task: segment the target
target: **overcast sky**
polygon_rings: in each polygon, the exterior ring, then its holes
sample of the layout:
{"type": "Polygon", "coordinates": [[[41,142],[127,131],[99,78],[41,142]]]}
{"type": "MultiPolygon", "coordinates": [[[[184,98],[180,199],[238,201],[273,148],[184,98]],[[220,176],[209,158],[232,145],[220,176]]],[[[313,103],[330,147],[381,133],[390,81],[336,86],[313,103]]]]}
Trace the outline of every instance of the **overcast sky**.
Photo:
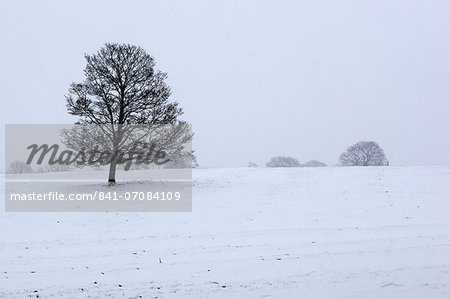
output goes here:
{"type": "Polygon", "coordinates": [[[335,165],[340,153],[348,146],[360,140],[375,140],[383,147],[392,165],[450,163],[450,1],[170,1],[22,1],[2,0],[0,4],[0,91],[2,127],[4,123],[72,123],[77,120],[67,114],[64,97],[71,81],[83,81],[84,53],[95,53],[106,41],[140,45],[156,58],[157,68],[169,74],[169,83],[173,91],[172,99],[179,102],[185,112],[183,119],[192,123],[195,134],[194,146],[201,166],[210,167],[246,166],[250,161],[262,165],[275,155],[290,155],[302,162],[313,159],[335,165]]]}

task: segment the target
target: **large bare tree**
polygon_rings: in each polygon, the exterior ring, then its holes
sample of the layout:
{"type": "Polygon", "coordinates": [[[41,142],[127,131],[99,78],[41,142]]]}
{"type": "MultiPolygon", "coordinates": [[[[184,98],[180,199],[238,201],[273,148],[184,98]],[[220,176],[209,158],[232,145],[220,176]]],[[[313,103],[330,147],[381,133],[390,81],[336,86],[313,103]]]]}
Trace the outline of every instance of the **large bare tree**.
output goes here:
{"type": "Polygon", "coordinates": [[[66,96],[68,113],[80,117],[77,123],[88,127],[75,129],[64,133],[66,145],[71,149],[89,151],[109,151],[109,172],[108,183],[115,183],[116,167],[121,158],[120,152],[141,147],[144,139],[149,136],[158,141],[159,149],[174,153],[181,150],[183,142],[189,141],[192,137],[186,123],[179,121],[178,117],[183,113],[177,102],[169,101],[171,91],[166,82],[167,74],[156,70],[154,58],[143,49],[137,46],[125,44],[107,43],[94,55],[85,55],[87,64],[84,71],[85,79],[82,83],[72,83],[66,96]],[[149,127],[157,128],[157,130],[144,130],[149,127]],[[170,129],[162,126],[170,124],[170,129]]]}
{"type": "Polygon", "coordinates": [[[344,152],[340,156],[339,160],[341,165],[346,166],[382,166],[388,164],[386,157],[383,150],[376,142],[372,141],[361,141],[351,146],[344,152]]]}

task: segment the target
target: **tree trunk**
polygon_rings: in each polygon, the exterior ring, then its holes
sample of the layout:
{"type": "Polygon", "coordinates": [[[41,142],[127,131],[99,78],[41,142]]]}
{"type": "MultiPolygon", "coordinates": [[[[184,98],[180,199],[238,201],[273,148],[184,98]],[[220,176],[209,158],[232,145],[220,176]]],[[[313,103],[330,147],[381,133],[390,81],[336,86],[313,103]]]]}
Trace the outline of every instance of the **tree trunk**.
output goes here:
{"type": "Polygon", "coordinates": [[[116,182],[115,178],[116,172],[117,161],[116,159],[112,159],[110,165],[109,173],[108,184],[110,185],[114,185],[116,182]]]}
{"type": "MultiPolygon", "coordinates": [[[[116,168],[118,160],[118,145],[120,142],[117,135],[114,132],[114,125],[112,129],[113,131],[113,148],[109,172],[108,185],[115,185],[116,183],[115,177],[116,173],[116,168]]],[[[120,133],[120,124],[118,129],[120,133]]]]}

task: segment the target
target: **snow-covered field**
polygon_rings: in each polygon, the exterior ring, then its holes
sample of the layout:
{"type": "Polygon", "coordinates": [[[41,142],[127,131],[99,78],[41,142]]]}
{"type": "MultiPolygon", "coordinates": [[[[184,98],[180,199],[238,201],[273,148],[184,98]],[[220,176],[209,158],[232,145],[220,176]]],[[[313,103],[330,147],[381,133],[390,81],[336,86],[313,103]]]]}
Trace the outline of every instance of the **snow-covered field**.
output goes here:
{"type": "Polygon", "coordinates": [[[0,298],[95,298],[99,297],[122,298],[257,298],[261,297],[284,298],[450,298],[450,166],[428,166],[424,167],[323,168],[277,169],[251,168],[193,170],[193,213],[0,213],[0,298]]]}

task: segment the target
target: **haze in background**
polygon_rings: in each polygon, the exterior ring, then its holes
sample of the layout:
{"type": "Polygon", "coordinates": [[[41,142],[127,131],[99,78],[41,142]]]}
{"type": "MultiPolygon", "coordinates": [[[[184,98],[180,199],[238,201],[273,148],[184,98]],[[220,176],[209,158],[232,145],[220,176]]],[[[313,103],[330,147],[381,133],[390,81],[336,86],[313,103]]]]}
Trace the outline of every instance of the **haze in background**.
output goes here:
{"type": "MultiPolygon", "coordinates": [[[[302,162],[315,159],[331,164],[337,163],[339,154],[348,146],[360,140],[375,140],[383,147],[392,165],[450,163],[450,2],[445,1],[138,1],[15,1],[0,1],[0,77],[1,125],[8,123],[73,123],[76,119],[67,114],[64,97],[71,81],[83,81],[84,53],[94,53],[106,42],[131,43],[142,47],[155,57],[159,69],[169,73],[169,82],[173,91],[172,99],[178,101],[185,111],[184,119],[192,123],[195,135],[193,146],[201,166],[212,167],[246,166],[250,161],[263,165],[274,155],[290,155],[302,162]]],[[[4,149],[4,133],[2,128],[1,144],[4,149]]]]}

